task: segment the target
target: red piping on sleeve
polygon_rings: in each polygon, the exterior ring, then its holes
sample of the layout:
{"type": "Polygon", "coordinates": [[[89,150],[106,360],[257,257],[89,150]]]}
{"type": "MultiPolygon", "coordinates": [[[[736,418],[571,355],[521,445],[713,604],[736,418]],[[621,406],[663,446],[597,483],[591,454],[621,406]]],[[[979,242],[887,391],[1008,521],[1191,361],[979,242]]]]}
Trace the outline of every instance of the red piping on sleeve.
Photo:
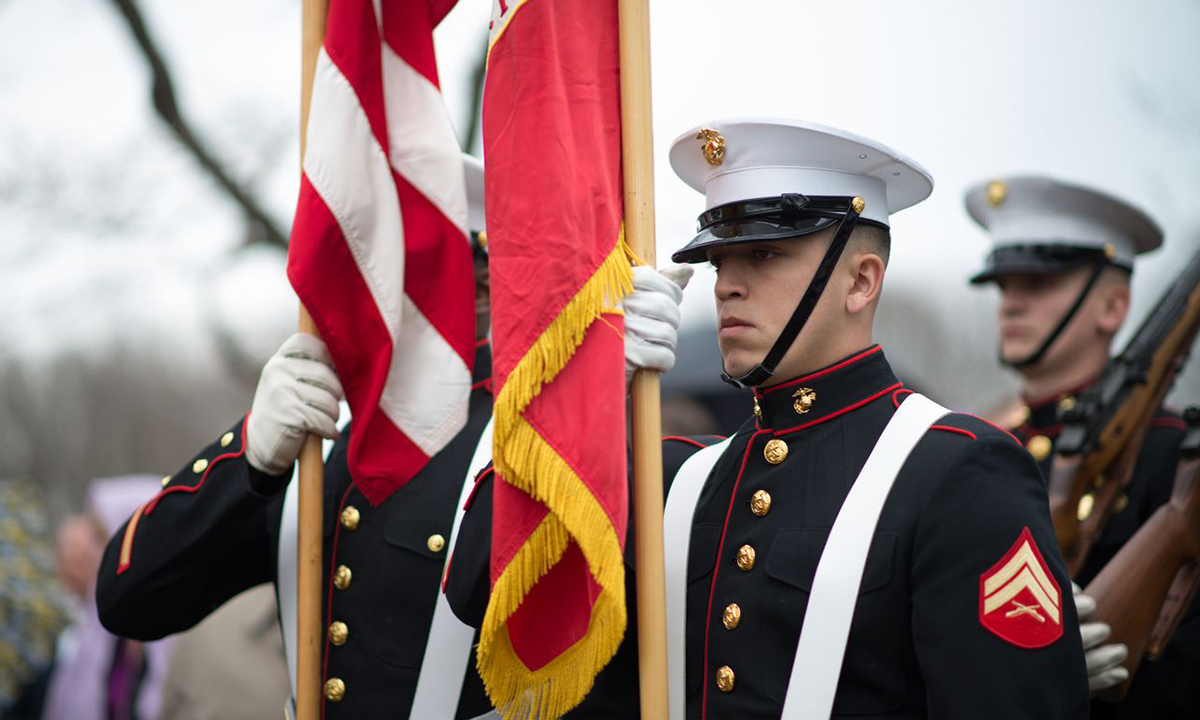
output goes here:
{"type": "Polygon", "coordinates": [[[967,413],[959,413],[963,415],[974,418],[1002,432],[1013,440],[1018,445],[1023,447],[1023,444],[1009,431],[982,417],[967,413]]]}
{"type": "Polygon", "coordinates": [[[942,425],[932,425],[929,429],[938,430],[961,434],[968,437],[972,440],[976,440],[977,438],[976,434],[966,429],[942,425]]]}
{"type": "Polygon", "coordinates": [[[245,453],[245,435],[249,412],[243,422],[240,451],[233,453],[227,453],[211,460],[196,486],[173,486],[162,490],[146,503],[139,507],[127,523],[123,539],[117,570],[118,576],[128,570],[131,565],[131,551],[136,532],[142,518],[150,515],[161,498],[173,492],[195,493],[200,489],[209,473],[217,463],[223,460],[240,456],[245,453]]]}
{"type": "Polygon", "coordinates": [[[146,505],[144,515],[149,516],[162,498],[170,494],[179,492],[184,493],[197,493],[202,487],[207,477],[219,462],[241,456],[245,453],[246,427],[248,423],[249,413],[247,413],[242,428],[240,449],[236,452],[226,454],[218,456],[209,462],[197,485],[191,486],[176,485],[163,489],[146,505]]]}
{"type": "Polygon", "coordinates": [[[1182,431],[1186,431],[1187,427],[1186,423],[1181,419],[1169,417],[1162,417],[1154,420],[1151,427],[1166,427],[1176,429],[1182,431]]]}
{"type": "Polygon", "coordinates": [[[464,512],[472,506],[476,493],[485,478],[494,473],[494,466],[486,468],[476,479],[474,485],[465,502],[463,508],[464,512]]]}
{"type": "Polygon", "coordinates": [[[704,444],[690,438],[679,436],[666,436],[661,439],[664,441],[676,441],[686,443],[702,449],[706,447],[704,444]]]}
{"type": "Polygon", "coordinates": [[[898,409],[899,405],[900,398],[909,394],[915,392],[906,388],[902,388],[892,393],[892,397],[891,397],[894,407],[898,409]]]}

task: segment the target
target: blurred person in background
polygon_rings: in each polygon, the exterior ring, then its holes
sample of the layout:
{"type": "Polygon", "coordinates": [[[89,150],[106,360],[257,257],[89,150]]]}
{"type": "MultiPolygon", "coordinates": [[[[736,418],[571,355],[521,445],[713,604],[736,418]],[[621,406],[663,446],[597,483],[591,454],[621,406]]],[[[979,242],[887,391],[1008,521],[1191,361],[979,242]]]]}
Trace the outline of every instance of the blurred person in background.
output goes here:
{"type": "MultiPolygon", "coordinates": [[[[1021,176],[980,182],[965,194],[968,214],[989,233],[993,246],[983,270],[971,278],[971,284],[994,283],[999,289],[998,338],[1000,362],[1017,372],[1022,382],[1021,401],[1008,415],[1006,423],[1025,445],[1048,480],[1056,440],[1062,428],[1061,413],[1073,406],[1077,395],[1094,384],[1109,361],[1114,338],[1128,317],[1131,282],[1136,256],[1158,248],[1163,240],[1160,228],[1145,212],[1124,200],[1095,189],[1042,176],[1021,176]]],[[[1171,494],[1184,424],[1177,413],[1160,407],[1136,464],[1130,485],[1075,581],[1085,587],[1171,494]]],[[[1200,629],[1195,602],[1160,660],[1143,663],[1126,698],[1118,706],[1094,701],[1091,716],[1122,718],[1200,718],[1200,629]]],[[[1127,679],[1124,645],[1100,645],[1109,632],[1107,624],[1085,622],[1083,630],[1093,691],[1113,686],[1127,679]]],[[[1096,603],[1082,594],[1077,599],[1083,619],[1096,603]]]]}
{"type": "Polygon", "coordinates": [[[104,538],[118,527],[132,510],[154,494],[159,483],[151,475],[94,480],[88,488],[87,513],[69,517],[60,529],[57,555],[63,584],[71,593],[74,606],[74,620],[59,639],[54,669],[50,678],[44,713],[45,720],[156,720],[161,706],[161,689],[170,653],[170,641],[143,643],[114,636],[101,626],[94,599],[94,584],[104,538]]]}

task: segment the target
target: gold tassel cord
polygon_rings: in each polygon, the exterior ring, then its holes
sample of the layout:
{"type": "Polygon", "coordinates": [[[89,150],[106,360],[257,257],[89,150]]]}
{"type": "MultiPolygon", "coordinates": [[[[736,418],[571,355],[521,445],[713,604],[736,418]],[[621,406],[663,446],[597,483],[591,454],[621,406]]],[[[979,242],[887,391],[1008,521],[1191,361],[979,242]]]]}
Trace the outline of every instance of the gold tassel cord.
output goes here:
{"type": "Polygon", "coordinates": [[[477,666],[491,700],[505,718],[557,718],[578,704],[591,688],[595,671],[608,663],[615,654],[625,631],[626,622],[623,556],[618,539],[605,511],[568,464],[523,420],[514,438],[513,450],[525,453],[542,472],[553,475],[547,482],[552,486],[545,503],[551,510],[498,577],[485,615],[477,657],[477,666]],[[534,585],[560,559],[572,537],[580,547],[601,590],[592,611],[586,636],[543,668],[529,670],[514,652],[505,624],[534,585]],[[535,708],[539,714],[525,714],[535,708]]]}
{"type": "Polygon", "coordinates": [[[594,673],[614,656],[626,628],[623,557],[620,542],[609,516],[575,471],[521,415],[542,389],[570,362],[590,325],[604,314],[621,314],[619,300],[632,291],[631,253],[624,242],[623,228],[618,242],[592,276],[547,327],[510,373],[495,402],[494,462],[498,476],[548,507],[548,514],[497,578],[484,620],[476,663],[492,702],[505,718],[557,718],[579,703],[593,685],[594,673]],[[579,546],[601,591],[592,610],[587,634],[564,653],[539,669],[530,671],[513,651],[506,623],[532,588],[561,558],[572,538],[579,546]]]}

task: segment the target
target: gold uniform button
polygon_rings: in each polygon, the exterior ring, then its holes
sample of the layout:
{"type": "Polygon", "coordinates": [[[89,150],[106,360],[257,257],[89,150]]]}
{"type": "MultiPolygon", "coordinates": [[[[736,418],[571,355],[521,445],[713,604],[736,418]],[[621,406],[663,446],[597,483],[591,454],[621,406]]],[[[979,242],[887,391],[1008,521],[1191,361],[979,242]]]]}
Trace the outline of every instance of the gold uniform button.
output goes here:
{"type": "Polygon", "coordinates": [[[164,475],[161,481],[161,484],[164,488],[168,485],[172,478],[173,477],[169,475],[164,475]]]}
{"type": "Polygon", "coordinates": [[[351,569],[344,565],[339,565],[335,571],[333,583],[336,588],[340,590],[346,590],[350,585],[352,577],[351,569]]]}
{"type": "Polygon", "coordinates": [[[1029,440],[1027,444],[1027,449],[1036,461],[1041,461],[1047,458],[1050,454],[1052,450],[1052,442],[1046,435],[1036,435],[1029,440]]]}
{"type": "Polygon", "coordinates": [[[754,548],[748,544],[740,547],[737,554],[736,562],[739,568],[744,571],[749,571],[754,568],[756,555],[754,548]]]}
{"type": "Polygon", "coordinates": [[[198,474],[201,473],[208,467],[209,463],[207,459],[202,458],[195,461],[192,466],[193,472],[198,474]]]}
{"type": "Polygon", "coordinates": [[[328,627],[329,638],[331,643],[336,646],[341,646],[345,644],[348,638],[348,626],[343,622],[339,621],[335,621],[328,627]]]}
{"type": "Polygon", "coordinates": [[[735,682],[735,675],[732,669],[728,665],[724,665],[716,670],[716,684],[719,690],[723,692],[729,692],[733,690],[735,682]]]}
{"type": "Polygon", "coordinates": [[[733,630],[740,624],[741,612],[740,606],[735,603],[729,603],[723,611],[722,620],[723,625],[726,630],[733,630]]]}
{"type": "Polygon", "coordinates": [[[1093,493],[1086,493],[1081,497],[1077,507],[1077,520],[1081,522],[1085,521],[1092,513],[1095,503],[1095,499],[1093,493]]]}
{"type": "Polygon", "coordinates": [[[221,437],[219,442],[221,447],[228,447],[232,442],[234,438],[234,432],[227,432],[221,437]]]}
{"type": "Polygon", "coordinates": [[[435,533],[427,538],[427,546],[430,551],[436,553],[441,551],[445,546],[446,542],[444,537],[440,534],[435,533]]]}
{"type": "Polygon", "coordinates": [[[1128,505],[1128,496],[1124,493],[1119,496],[1115,502],[1113,512],[1115,514],[1122,512],[1128,505]]]}
{"type": "Polygon", "coordinates": [[[343,527],[348,530],[354,530],[358,527],[361,517],[360,512],[353,505],[348,505],[343,510],[340,516],[340,521],[343,527]]]}
{"type": "Polygon", "coordinates": [[[750,507],[753,514],[760,517],[767,515],[770,510],[772,501],[771,495],[766,490],[759,490],[752,494],[750,507]]]}
{"type": "Polygon", "coordinates": [[[344,698],[346,690],[345,684],[340,678],[331,678],[324,684],[324,695],[327,700],[334,703],[339,702],[344,698]]]}
{"type": "Polygon", "coordinates": [[[769,464],[776,465],[781,463],[788,457],[788,446],[784,441],[776,438],[768,441],[764,447],[763,455],[769,464]]]}

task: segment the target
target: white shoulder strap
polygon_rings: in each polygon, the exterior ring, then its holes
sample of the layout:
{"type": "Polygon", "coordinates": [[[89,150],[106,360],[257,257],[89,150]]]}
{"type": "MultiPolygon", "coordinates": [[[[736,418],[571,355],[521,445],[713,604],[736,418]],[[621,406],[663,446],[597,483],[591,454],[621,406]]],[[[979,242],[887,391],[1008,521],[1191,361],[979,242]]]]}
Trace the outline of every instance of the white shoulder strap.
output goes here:
{"type": "MultiPolygon", "coordinates": [[[[459,620],[452,611],[439,583],[436,589],[437,599],[429,636],[409,717],[414,720],[455,717],[465,674],[467,670],[473,645],[474,629],[459,620]]],[[[460,492],[450,539],[446,549],[446,563],[451,558],[464,513],[464,506],[474,487],[476,477],[492,459],[493,420],[489,419],[478,443],[460,492]]],[[[443,577],[447,567],[443,565],[443,577]]]]}
{"type": "Polygon", "coordinates": [[[685,710],[685,653],[686,601],[688,556],[694,512],[702,489],[713,467],[730,444],[731,438],[696,452],[679,469],[670,488],[664,514],[665,582],[667,612],[668,674],[669,692],[668,699],[670,720],[683,720],[685,710]]]}
{"type": "Polygon", "coordinates": [[[295,704],[297,668],[298,627],[297,604],[298,522],[298,485],[294,476],[287,486],[282,513],[278,544],[276,590],[279,606],[282,636],[289,680],[292,691],[291,712],[295,717],[295,704]]]}
{"type": "Polygon", "coordinates": [[[913,394],[904,400],[878,440],[836,517],[816,571],[792,669],[781,720],[811,720],[830,717],[867,556],[883,506],[899,472],[913,449],[929,427],[950,411],[921,395],[913,394]]]}

